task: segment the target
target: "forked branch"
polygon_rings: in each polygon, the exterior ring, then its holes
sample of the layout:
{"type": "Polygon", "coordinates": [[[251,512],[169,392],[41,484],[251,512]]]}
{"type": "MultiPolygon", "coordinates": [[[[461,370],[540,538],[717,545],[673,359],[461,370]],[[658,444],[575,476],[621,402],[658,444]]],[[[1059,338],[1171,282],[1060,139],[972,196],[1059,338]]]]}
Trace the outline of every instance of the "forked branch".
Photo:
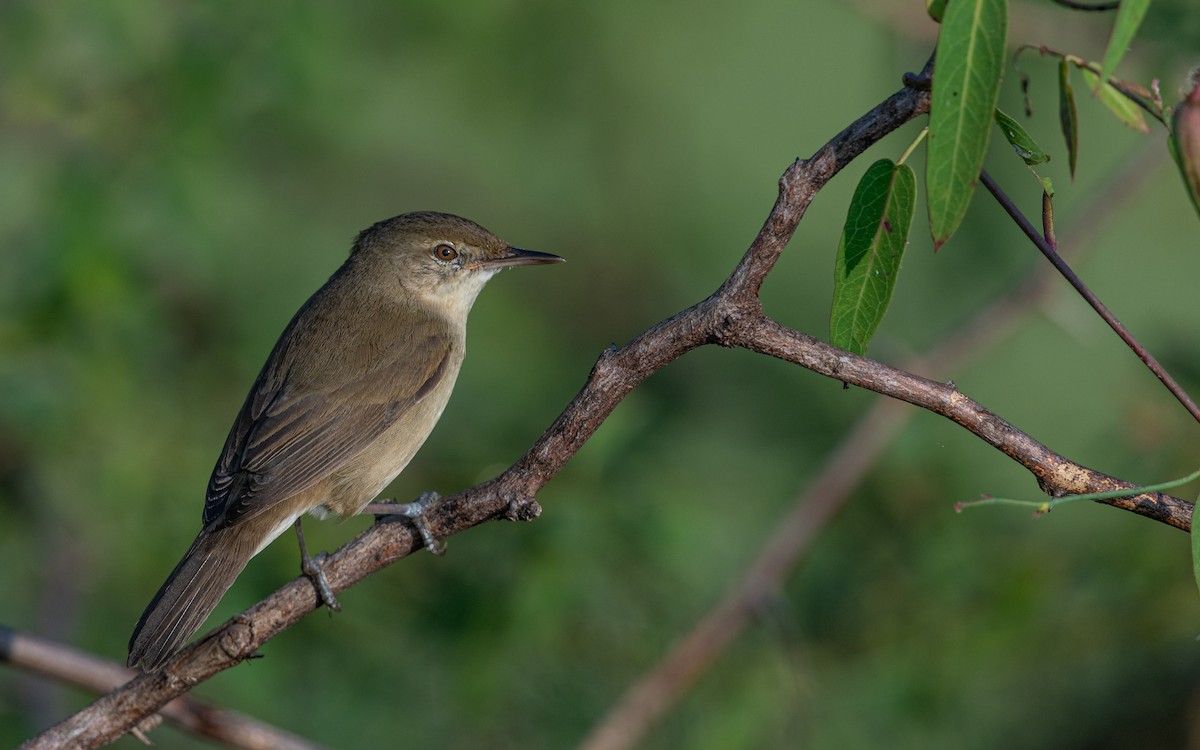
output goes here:
{"type": "MultiPolygon", "coordinates": [[[[841,382],[850,383],[925,408],[952,419],[1028,468],[1047,492],[1058,494],[1103,491],[1134,486],[1074,463],[1058,455],[958,391],[952,384],[936,382],[844,351],[775,322],[763,313],[757,294],[817,192],[851,160],[896,128],[928,111],[929,87],[910,83],[841,132],[810,159],[793,162],[781,178],[779,196],[758,235],[729,277],[712,296],[656,325],[626,345],[603,352],[583,388],[523,458],[498,477],[446,499],[429,511],[429,526],[442,539],[487,521],[505,518],[524,521],[540,514],[535,494],[561,470],[626,395],[657,370],[695,348],[711,344],[743,348],[791,362],[841,382]]],[[[207,678],[254,655],[265,642],[319,606],[312,584],[300,577],[174,657],[161,671],[142,675],[25,744],[24,748],[91,748],[115,740],[165,704],[207,678]]],[[[325,572],[334,592],[343,591],[372,573],[421,548],[419,540],[404,523],[381,522],[364,532],[326,559],[325,572]]],[[[1107,502],[1180,528],[1189,528],[1191,505],[1182,500],[1156,493],[1107,502]]]]}

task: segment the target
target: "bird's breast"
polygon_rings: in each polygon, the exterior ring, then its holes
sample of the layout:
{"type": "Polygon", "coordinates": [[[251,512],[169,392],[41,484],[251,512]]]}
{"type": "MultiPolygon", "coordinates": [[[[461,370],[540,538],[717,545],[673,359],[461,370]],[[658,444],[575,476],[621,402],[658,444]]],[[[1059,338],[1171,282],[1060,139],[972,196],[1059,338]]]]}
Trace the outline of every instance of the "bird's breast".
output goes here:
{"type": "Polygon", "coordinates": [[[430,388],[386,430],[360,454],[350,460],[330,477],[329,498],[324,505],[331,511],[345,516],[354,515],[380,494],[407,466],[436,425],[448,401],[459,372],[462,360],[461,354],[451,354],[451,360],[446,363],[446,370],[438,382],[430,388]]]}

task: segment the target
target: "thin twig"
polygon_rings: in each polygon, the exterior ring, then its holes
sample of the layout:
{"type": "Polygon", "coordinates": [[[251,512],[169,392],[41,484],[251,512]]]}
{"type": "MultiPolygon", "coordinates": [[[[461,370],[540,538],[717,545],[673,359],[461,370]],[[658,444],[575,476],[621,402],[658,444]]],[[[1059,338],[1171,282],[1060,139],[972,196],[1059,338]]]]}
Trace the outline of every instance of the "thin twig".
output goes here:
{"type": "Polygon", "coordinates": [[[1075,10],[1086,11],[1096,11],[1094,12],[1116,10],[1120,4],[1119,0],[1109,0],[1104,2],[1088,3],[1075,0],[1051,0],[1061,6],[1075,10]]]}
{"type": "MultiPolygon", "coordinates": [[[[1161,97],[1156,90],[1150,90],[1137,84],[1109,75],[1105,81],[1115,90],[1146,113],[1164,125],[1168,125],[1161,97]]],[[[1013,57],[1014,67],[1019,56],[1026,51],[1037,51],[1040,55],[1056,57],[1092,73],[1098,78],[1103,77],[1103,70],[1099,64],[1084,60],[1075,55],[1063,52],[1045,45],[1024,44],[1019,47],[1013,57]]],[[[1027,89],[1028,77],[1021,72],[1022,90],[1027,89]]],[[[1027,102],[1026,109],[1029,114],[1027,102]]]]}
{"type": "Polygon", "coordinates": [[[998,202],[1048,260],[1165,386],[1196,420],[1200,422],[1200,408],[1148,350],[1142,345],[1085,284],[1016,206],[985,170],[981,174],[981,180],[998,202]]]}

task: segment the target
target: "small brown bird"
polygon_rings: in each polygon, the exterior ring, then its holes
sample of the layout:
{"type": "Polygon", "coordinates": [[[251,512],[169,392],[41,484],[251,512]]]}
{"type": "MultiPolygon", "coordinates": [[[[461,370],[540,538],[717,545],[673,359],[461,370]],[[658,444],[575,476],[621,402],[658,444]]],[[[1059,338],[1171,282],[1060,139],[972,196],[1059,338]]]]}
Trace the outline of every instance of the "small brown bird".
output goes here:
{"type": "MultiPolygon", "coordinates": [[[[487,280],[505,267],[560,262],[559,256],[512,247],[472,221],[446,214],[420,211],[380,222],[358,234],[348,259],[298,311],[277,342],[235,420],[208,485],[199,535],[145,610],[131,636],[128,664],[153,671],[167,661],[199,628],[252,557],[307,513],[356,515],[404,469],[436,424],[450,395],[464,357],[467,313],[487,280]]],[[[327,604],[335,604],[319,572],[314,580],[327,604]]],[[[300,537],[306,572],[313,573],[300,537]]]]}

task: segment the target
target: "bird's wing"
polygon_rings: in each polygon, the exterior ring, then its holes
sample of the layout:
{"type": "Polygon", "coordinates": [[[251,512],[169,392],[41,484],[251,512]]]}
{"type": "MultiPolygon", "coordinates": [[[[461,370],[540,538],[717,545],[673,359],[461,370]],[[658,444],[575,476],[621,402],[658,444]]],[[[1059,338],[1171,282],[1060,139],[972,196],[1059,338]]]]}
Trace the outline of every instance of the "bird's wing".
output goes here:
{"type": "Polygon", "coordinates": [[[394,342],[382,347],[342,331],[338,344],[324,344],[315,336],[306,337],[310,345],[330,347],[321,365],[289,369],[286,354],[287,331],[267,361],[234,424],[208,486],[203,518],[205,528],[217,521],[222,527],[255,515],[326,478],[369,445],[433,389],[448,373],[453,344],[450,337],[433,325],[404,330],[394,342]],[[372,356],[349,359],[347,353],[369,347],[372,356]],[[363,366],[348,372],[347,359],[363,366]]]}

